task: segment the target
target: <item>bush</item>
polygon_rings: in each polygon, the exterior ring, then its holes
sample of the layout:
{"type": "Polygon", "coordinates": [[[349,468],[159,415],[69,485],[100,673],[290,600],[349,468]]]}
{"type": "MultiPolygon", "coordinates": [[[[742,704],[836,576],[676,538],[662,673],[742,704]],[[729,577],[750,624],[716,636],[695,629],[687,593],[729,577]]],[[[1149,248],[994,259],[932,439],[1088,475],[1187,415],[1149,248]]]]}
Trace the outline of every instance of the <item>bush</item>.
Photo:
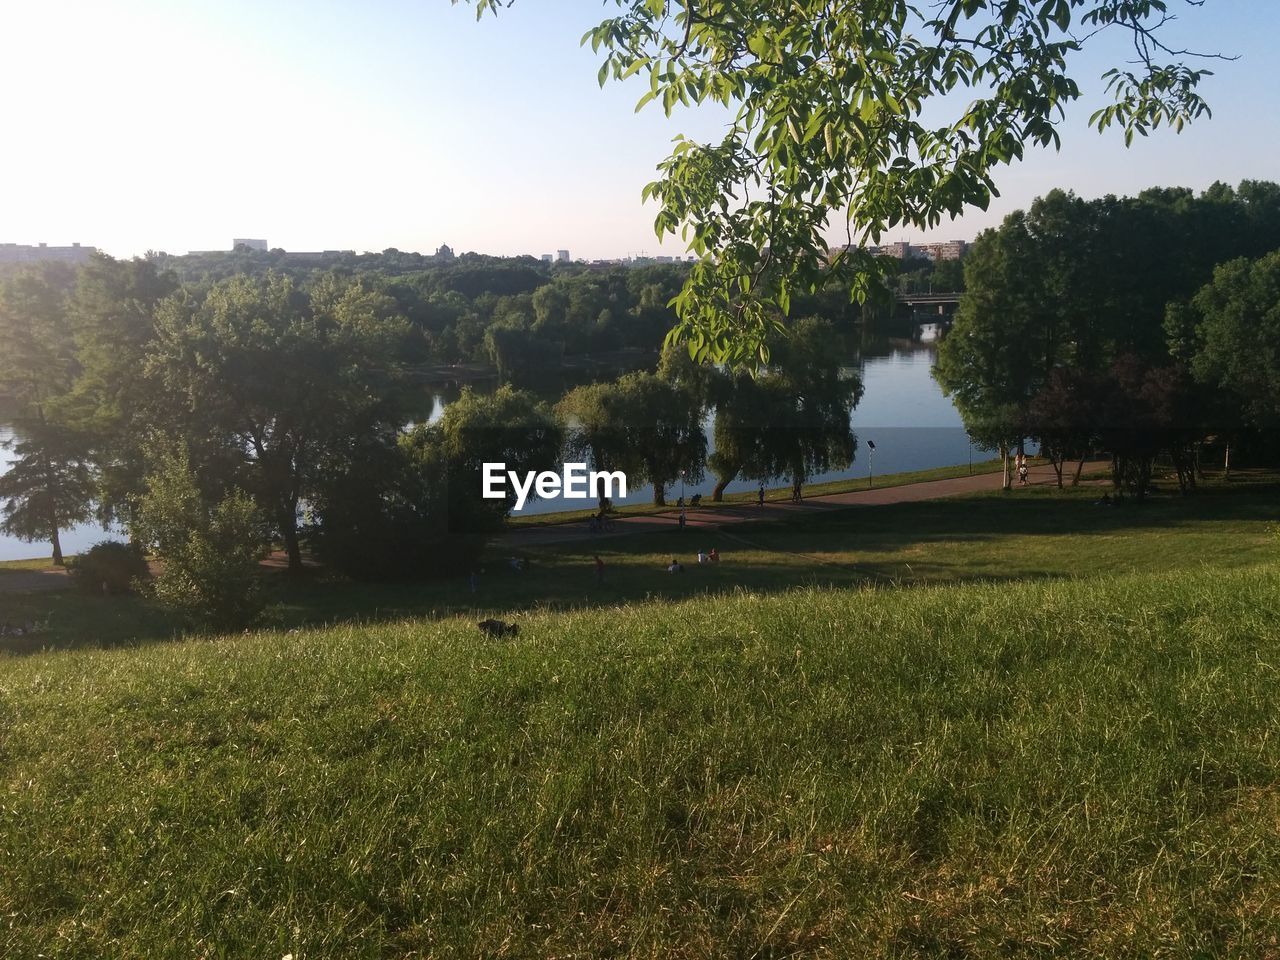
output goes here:
{"type": "Polygon", "coordinates": [[[192,624],[219,630],[239,630],[255,621],[265,605],[259,564],[266,551],[265,525],[251,497],[236,489],[211,506],[202,497],[185,452],[164,454],[157,470],[147,478],[148,489],[141,501],[134,532],[153,546],[162,566],[148,592],[163,606],[182,615],[192,624]]]}
{"type": "Polygon", "coordinates": [[[150,575],[144,551],[138,544],[106,540],[94,545],[86,552],[70,561],[69,570],[78,585],[87,591],[118,595],[133,593],[139,582],[147,581],[150,575]]]}

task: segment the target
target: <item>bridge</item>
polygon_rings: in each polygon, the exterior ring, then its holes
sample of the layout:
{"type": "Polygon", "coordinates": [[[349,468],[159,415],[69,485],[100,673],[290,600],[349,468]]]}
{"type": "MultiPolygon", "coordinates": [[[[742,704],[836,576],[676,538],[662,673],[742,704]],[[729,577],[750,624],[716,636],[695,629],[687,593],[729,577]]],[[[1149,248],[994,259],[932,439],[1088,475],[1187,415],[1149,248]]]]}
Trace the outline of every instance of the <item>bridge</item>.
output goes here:
{"type": "Polygon", "coordinates": [[[927,293],[901,293],[896,295],[896,301],[900,304],[913,307],[926,306],[951,306],[958,305],[962,292],[929,292],[927,293]]]}

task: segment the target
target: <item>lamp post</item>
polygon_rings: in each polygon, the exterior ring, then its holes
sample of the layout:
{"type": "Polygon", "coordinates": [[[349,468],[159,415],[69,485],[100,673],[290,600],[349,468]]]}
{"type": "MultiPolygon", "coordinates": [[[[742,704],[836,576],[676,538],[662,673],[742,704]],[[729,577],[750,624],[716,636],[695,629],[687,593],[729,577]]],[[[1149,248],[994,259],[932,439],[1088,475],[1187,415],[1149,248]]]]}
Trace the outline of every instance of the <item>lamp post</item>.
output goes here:
{"type": "Polygon", "coordinates": [[[873,478],[874,476],[874,454],[876,447],[874,441],[868,440],[867,443],[869,454],[869,488],[874,486],[873,478]]]}
{"type": "Polygon", "coordinates": [[[969,475],[972,476],[973,472],[973,440],[971,435],[967,434],[969,457],[969,475]]]}
{"type": "Polygon", "coordinates": [[[681,487],[680,502],[683,507],[685,488],[684,490],[686,471],[681,469],[680,474],[681,487]]]}

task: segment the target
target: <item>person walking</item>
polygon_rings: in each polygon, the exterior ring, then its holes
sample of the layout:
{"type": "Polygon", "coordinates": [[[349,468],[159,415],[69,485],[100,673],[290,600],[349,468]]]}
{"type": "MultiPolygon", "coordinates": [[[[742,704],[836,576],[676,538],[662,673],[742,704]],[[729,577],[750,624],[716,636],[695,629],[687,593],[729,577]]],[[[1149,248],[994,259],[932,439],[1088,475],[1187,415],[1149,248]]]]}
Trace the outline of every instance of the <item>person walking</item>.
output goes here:
{"type": "Polygon", "coordinates": [[[763,481],[759,486],[757,496],[757,502],[758,506],[763,506],[765,502],[765,487],[763,481]]]}
{"type": "Polygon", "coordinates": [[[685,507],[681,506],[678,519],[679,527],[682,531],[685,529],[687,519],[685,507]]]}

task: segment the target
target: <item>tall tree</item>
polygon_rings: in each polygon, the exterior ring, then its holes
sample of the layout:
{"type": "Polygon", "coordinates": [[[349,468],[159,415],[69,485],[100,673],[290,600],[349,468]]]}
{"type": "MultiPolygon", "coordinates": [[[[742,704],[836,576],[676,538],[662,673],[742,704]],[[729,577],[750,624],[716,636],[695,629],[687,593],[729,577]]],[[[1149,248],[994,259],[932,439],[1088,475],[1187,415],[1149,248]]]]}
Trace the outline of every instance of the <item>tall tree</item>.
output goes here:
{"type": "MultiPolygon", "coordinates": [[[[1233,400],[1245,422],[1259,430],[1280,430],[1280,250],[1252,262],[1243,258],[1223,264],[1215,271],[1212,281],[1191,300],[1190,317],[1194,320],[1192,366],[1197,379],[1211,385],[1233,400]]],[[[1186,312],[1174,311],[1170,316],[1185,323],[1186,312]]]]}
{"type": "Polygon", "coordinates": [[[652,373],[640,372],[625,375],[615,382],[576,388],[564,396],[557,409],[568,425],[567,448],[571,455],[587,457],[597,470],[624,470],[630,485],[651,483],[655,505],[665,505],[667,488],[683,477],[687,482],[701,482],[705,472],[707,438],[703,426],[704,408],[696,392],[652,373]]]}
{"type": "Polygon", "coordinates": [[[148,371],[164,392],[175,417],[169,424],[185,435],[204,440],[227,462],[243,470],[243,480],[285,543],[290,571],[301,571],[302,561],[298,529],[298,503],[308,495],[324,459],[353,448],[351,439],[403,421],[403,397],[399,389],[398,349],[409,331],[392,298],[328,275],[306,292],[282,275],[268,273],[259,278],[237,277],[215,284],[203,298],[190,293],[165,301],[157,312],[157,337],[147,357],[148,371]]]}
{"type": "Polygon", "coordinates": [[[63,265],[52,264],[18,274],[0,287],[0,394],[6,395],[18,410],[17,424],[24,437],[13,444],[16,459],[0,481],[0,529],[27,541],[49,540],[55,565],[63,564],[60,530],[90,518],[95,486],[88,463],[88,443],[85,435],[67,427],[60,412],[79,369],[67,304],[75,274],[63,265]]]}
{"type": "Polygon", "coordinates": [[[92,473],[87,462],[86,443],[82,436],[48,421],[34,420],[27,424],[28,434],[22,439],[10,441],[17,458],[0,478],[0,531],[28,542],[49,541],[53,564],[60,566],[64,563],[60,534],[62,530],[91,519],[95,487],[92,473]]]}

